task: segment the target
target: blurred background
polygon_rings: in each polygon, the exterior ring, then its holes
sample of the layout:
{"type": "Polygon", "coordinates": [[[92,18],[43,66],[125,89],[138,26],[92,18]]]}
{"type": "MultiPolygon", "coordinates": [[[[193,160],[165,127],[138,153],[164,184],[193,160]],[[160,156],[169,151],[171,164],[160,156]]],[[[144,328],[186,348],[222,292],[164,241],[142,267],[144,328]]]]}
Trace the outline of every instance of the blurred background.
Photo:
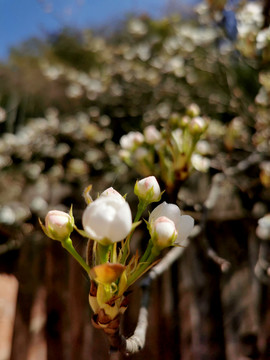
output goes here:
{"type": "MultiPolygon", "coordinates": [[[[88,303],[89,281],[79,267],[64,251],[58,243],[46,238],[38,222],[52,209],[68,211],[72,203],[77,226],[86,205],[82,194],[86,186],[93,184],[92,197],[111,186],[127,197],[132,209],[136,212],[136,200],[132,190],[136,179],[155,174],[165,192],[163,199],[180,205],[184,212],[193,216],[202,229],[200,235],[192,240],[179,261],[153,284],[149,312],[150,321],[145,348],[131,359],[222,360],[270,359],[270,219],[266,216],[270,211],[270,1],[220,0],[213,1],[169,0],[62,1],[28,0],[23,2],[0,0],[0,8],[0,243],[0,360],[65,360],[108,359],[108,349],[105,336],[91,325],[91,313],[88,303]],[[132,131],[139,132],[145,136],[139,144],[126,145],[122,137],[132,131]],[[162,142],[152,142],[147,138],[145,129],[150,126],[156,127],[162,142]],[[198,133],[187,124],[200,123],[202,118],[207,125],[198,133]],[[183,143],[191,144],[196,136],[195,146],[184,150],[183,143]]],[[[135,284],[130,295],[130,305],[123,318],[123,332],[126,337],[132,335],[137,322],[140,288],[135,284]]],[[[81,256],[85,254],[86,242],[74,234],[74,245],[81,256]]],[[[139,229],[135,235],[134,249],[141,246],[145,234],[139,229]]]]}

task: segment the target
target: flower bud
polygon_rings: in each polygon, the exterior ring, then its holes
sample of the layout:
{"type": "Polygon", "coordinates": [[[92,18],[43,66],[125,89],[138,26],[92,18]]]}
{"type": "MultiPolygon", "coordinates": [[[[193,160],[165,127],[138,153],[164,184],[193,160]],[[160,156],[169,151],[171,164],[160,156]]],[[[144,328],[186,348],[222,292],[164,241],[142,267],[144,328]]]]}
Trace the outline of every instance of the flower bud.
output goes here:
{"type": "Polygon", "coordinates": [[[83,214],[82,221],[83,227],[86,233],[90,238],[99,242],[104,245],[106,245],[123,240],[128,235],[131,230],[132,224],[132,219],[130,207],[123,197],[119,195],[103,195],[88,205],[83,214]]]}
{"type": "Polygon", "coordinates": [[[143,134],[137,131],[136,132],[132,131],[127,134],[122,136],[120,140],[120,144],[123,149],[129,150],[133,149],[136,145],[139,145],[143,143],[144,142],[144,138],[143,134]]]}
{"type": "Polygon", "coordinates": [[[64,212],[56,210],[53,210],[48,212],[45,219],[45,227],[44,231],[46,232],[47,236],[51,238],[52,239],[61,241],[64,240],[69,237],[69,236],[73,229],[73,221],[72,217],[68,214],[64,212]]]}
{"type": "Polygon", "coordinates": [[[200,115],[200,109],[198,105],[194,103],[193,103],[189,105],[186,111],[187,115],[188,115],[192,117],[196,117],[200,115]]]}
{"type": "Polygon", "coordinates": [[[144,130],[144,134],[146,143],[150,144],[154,144],[158,142],[161,138],[161,134],[160,133],[154,125],[148,125],[144,130]]]}
{"type": "Polygon", "coordinates": [[[148,203],[159,201],[161,197],[161,193],[159,185],[155,177],[154,176],[150,176],[136,182],[134,189],[134,193],[139,197],[139,199],[146,201],[148,203]]]}
{"type": "Polygon", "coordinates": [[[191,134],[201,134],[207,129],[208,123],[205,118],[197,116],[198,117],[193,118],[189,124],[189,129],[191,134]]]}
{"type": "Polygon", "coordinates": [[[160,250],[170,246],[173,244],[177,237],[177,231],[174,222],[168,218],[164,216],[160,216],[162,217],[157,218],[150,228],[150,232],[152,240],[155,246],[160,250]]]}
{"type": "Polygon", "coordinates": [[[194,226],[194,220],[191,216],[187,215],[181,215],[181,212],[178,206],[174,204],[169,204],[165,202],[157,206],[151,213],[149,217],[150,228],[159,217],[166,217],[174,222],[177,233],[177,237],[174,242],[178,244],[185,240],[190,234],[194,226]]]}

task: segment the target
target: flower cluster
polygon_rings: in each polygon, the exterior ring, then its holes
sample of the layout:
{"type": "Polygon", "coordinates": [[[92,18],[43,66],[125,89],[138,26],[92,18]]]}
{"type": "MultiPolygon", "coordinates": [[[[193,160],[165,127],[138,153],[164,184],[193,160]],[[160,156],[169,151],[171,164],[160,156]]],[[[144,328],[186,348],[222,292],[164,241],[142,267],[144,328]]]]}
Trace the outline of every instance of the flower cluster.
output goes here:
{"type": "Polygon", "coordinates": [[[177,113],[172,114],[169,119],[168,123],[159,131],[155,125],[148,125],[141,134],[139,131],[132,131],[127,134],[122,136],[120,140],[121,149],[119,153],[121,158],[130,166],[135,167],[140,174],[145,176],[153,173],[158,177],[162,179],[166,186],[167,191],[171,190],[176,182],[180,182],[186,179],[189,175],[193,167],[200,171],[207,171],[210,165],[210,160],[195,152],[197,143],[202,135],[206,132],[208,125],[208,119],[200,116],[200,110],[197,104],[192,104],[186,109],[186,114],[182,116],[177,113]]]}
{"type": "Polygon", "coordinates": [[[135,228],[141,224],[140,218],[149,204],[160,200],[162,195],[158,182],[153,175],[136,182],[134,190],[139,200],[137,213],[133,223],[130,206],[124,197],[111,187],[102,192],[94,202],[89,194],[91,187],[84,192],[88,204],[83,214],[82,219],[83,230],[77,229],[71,210],[69,214],[55,210],[49,212],[45,219],[45,225],[41,224],[46,235],[52,239],[60,241],[62,245],[82,266],[88,273],[91,283],[89,298],[89,303],[94,313],[92,321],[95,327],[101,328],[105,331],[111,331],[119,321],[119,316],[123,313],[127,306],[126,292],[128,287],[144,274],[154,264],[156,259],[164,248],[181,244],[190,234],[194,225],[194,219],[188,215],[181,215],[181,211],[177,205],[164,202],[157,206],[150,214],[147,223],[150,238],[143,254],[139,256],[138,252],[130,257],[130,242],[135,228]],[[89,239],[86,262],[74,249],[70,235],[74,229],[89,239]]]}

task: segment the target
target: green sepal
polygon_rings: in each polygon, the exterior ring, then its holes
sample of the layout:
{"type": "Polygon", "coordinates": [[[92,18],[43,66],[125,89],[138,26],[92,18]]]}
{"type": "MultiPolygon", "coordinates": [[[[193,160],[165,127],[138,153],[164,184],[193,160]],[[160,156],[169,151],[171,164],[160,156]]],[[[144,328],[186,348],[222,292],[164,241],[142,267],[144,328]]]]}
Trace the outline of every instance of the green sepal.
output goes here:
{"type": "Polygon", "coordinates": [[[74,228],[82,237],[89,238],[89,236],[84,230],[78,229],[76,225],[74,223],[74,228]]]}

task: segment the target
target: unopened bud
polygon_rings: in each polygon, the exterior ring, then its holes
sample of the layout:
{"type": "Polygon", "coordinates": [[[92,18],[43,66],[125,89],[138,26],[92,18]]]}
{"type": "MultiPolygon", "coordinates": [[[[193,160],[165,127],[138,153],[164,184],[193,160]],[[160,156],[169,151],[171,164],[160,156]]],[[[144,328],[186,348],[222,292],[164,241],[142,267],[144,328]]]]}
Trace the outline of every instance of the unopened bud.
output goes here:
{"type": "Polygon", "coordinates": [[[192,117],[196,117],[200,115],[200,109],[198,105],[194,103],[193,103],[191,104],[190,104],[186,111],[187,115],[191,116],[192,117]]]}
{"type": "Polygon", "coordinates": [[[148,203],[159,201],[161,197],[161,193],[159,185],[155,177],[154,176],[150,176],[136,182],[134,189],[134,193],[139,197],[139,199],[146,201],[148,203]]]}
{"type": "Polygon", "coordinates": [[[51,210],[53,211],[49,211],[45,219],[45,225],[46,235],[52,239],[61,241],[67,239],[70,235],[73,229],[73,220],[70,215],[64,212],[56,210],[51,210]]]}
{"type": "Polygon", "coordinates": [[[208,123],[205,118],[197,116],[198,117],[193,118],[190,123],[189,125],[189,129],[191,134],[201,134],[207,129],[208,123]]]}
{"type": "Polygon", "coordinates": [[[153,224],[152,223],[150,231],[152,240],[155,246],[160,250],[170,246],[173,244],[177,237],[177,231],[174,222],[168,218],[164,216],[157,218],[153,224]]]}

